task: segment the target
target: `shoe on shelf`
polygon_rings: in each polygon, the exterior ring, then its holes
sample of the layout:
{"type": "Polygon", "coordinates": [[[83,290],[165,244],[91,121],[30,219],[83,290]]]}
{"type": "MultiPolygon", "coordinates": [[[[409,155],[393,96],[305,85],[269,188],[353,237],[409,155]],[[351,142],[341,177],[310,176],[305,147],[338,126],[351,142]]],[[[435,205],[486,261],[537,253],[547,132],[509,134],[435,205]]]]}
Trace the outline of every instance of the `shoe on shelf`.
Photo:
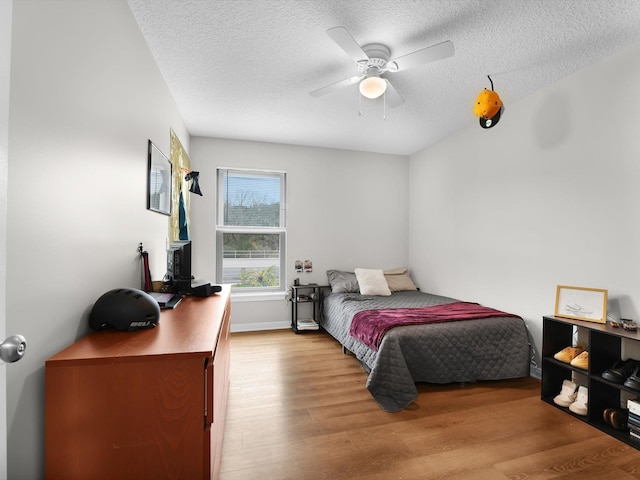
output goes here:
{"type": "Polygon", "coordinates": [[[577,395],[574,402],[569,405],[569,410],[579,415],[586,416],[587,414],[588,393],[588,389],[584,386],[580,386],[577,391],[577,395]]]}
{"type": "Polygon", "coordinates": [[[588,370],[589,362],[589,353],[585,350],[572,360],[571,360],[570,364],[575,367],[585,370],[588,370]]]}
{"type": "Polygon", "coordinates": [[[574,347],[574,346],[565,347],[565,348],[553,355],[555,359],[564,363],[569,363],[580,354],[585,350],[584,345],[580,343],[574,347]]]}
{"type": "Polygon", "coordinates": [[[623,382],[625,387],[640,391],[640,364],[636,364],[636,365],[630,376],[623,382]]]}
{"type": "Polygon", "coordinates": [[[554,403],[560,406],[565,407],[569,407],[576,399],[578,386],[570,380],[564,380],[560,393],[553,399],[554,403]]]}
{"type": "Polygon", "coordinates": [[[603,412],[603,416],[605,423],[617,430],[623,431],[627,429],[628,414],[628,410],[619,408],[606,408],[603,412]]]}
{"type": "Polygon", "coordinates": [[[601,376],[605,379],[614,383],[619,384],[624,384],[624,383],[634,371],[638,365],[636,361],[632,359],[625,360],[619,360],[610,368],[604,371],[601,376]]]}

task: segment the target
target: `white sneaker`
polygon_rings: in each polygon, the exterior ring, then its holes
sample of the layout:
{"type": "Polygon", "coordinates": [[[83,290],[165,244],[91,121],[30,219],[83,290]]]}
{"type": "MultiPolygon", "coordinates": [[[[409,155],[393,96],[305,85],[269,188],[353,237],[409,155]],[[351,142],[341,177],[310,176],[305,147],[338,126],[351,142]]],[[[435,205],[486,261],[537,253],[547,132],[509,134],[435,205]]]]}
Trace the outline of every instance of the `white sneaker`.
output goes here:
{"type": "Polygon", "coordinates": [[[568,407],[576,400],[578,386],[570,380],[564,380],[561,392],[553,399],[554,403],[560,406],[564,407],[568,407]]]}
{"type": "Polygon", "coordinates": [[[569,410],[579,415],[586,416],[587,414],[588,393],[588,389],[584,386],[580,386],[578,389],[576,399],[574,402],[569,405],[569,410]]]}

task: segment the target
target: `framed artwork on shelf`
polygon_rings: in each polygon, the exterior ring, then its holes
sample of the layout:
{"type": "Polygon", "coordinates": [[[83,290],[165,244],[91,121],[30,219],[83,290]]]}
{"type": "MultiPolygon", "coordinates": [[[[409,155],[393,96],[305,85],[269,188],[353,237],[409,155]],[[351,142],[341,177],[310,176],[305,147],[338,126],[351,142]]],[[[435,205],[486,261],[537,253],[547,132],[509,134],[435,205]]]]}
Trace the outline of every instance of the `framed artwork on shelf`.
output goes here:
{"type": "Polygon", "coordinates": [[[168,158],[149,140],[148,143],[148,167],[147,200],[147,209],[156,212],[166,215],[171,215],[172,185],[173,181],[172,176],[172,165],[168,158]]]}
{"type": "Polygon", "coordinates": [[[556,291],[556,298],[554,316],[600,323],[606,323],[607,313],[608,290],[604,289],[558,285],[556,291]]]}

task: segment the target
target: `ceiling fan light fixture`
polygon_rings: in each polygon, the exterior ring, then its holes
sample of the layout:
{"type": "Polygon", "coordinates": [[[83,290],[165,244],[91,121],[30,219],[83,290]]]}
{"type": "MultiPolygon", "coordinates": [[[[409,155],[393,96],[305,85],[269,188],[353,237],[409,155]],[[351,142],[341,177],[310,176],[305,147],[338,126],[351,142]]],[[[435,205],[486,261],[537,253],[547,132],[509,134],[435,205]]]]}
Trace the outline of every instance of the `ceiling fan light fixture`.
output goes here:
{"type": "Polygon", "coordinates": [[[381,96],[385,91],[387,87],[387,82],[383,79],[377,76],[370,76],[361,81],[359,85],[359,90],[362,95],[367,98],[371,99],[375,99],[381,96]]]}

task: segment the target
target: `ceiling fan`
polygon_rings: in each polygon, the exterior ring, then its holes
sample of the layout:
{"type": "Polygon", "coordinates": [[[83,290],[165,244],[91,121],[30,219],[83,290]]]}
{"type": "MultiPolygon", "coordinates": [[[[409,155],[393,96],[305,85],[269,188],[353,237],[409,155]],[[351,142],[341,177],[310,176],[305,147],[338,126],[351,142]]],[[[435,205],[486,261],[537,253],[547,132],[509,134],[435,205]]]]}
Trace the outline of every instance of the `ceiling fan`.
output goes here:
{"type": "Polygon", "coordinates": [[[327,30],[327,34],[353,59],[358,68],[358,74],[316,90],[309,92],[311,96],[318,97],[348,86],[358,83],[360,92],[363,96],[373,99],[386,93],[386,101],[389,106],[396,107],[402,104],[404,100],[387,78],[382,76],[388,73],[392,73],[446,58],[454,55],[454,44],[449,40],[390,60],[390,50],[387,46],[380,44],[369,44],[361,47],[345,27],[335,27],[327,30]]]}

